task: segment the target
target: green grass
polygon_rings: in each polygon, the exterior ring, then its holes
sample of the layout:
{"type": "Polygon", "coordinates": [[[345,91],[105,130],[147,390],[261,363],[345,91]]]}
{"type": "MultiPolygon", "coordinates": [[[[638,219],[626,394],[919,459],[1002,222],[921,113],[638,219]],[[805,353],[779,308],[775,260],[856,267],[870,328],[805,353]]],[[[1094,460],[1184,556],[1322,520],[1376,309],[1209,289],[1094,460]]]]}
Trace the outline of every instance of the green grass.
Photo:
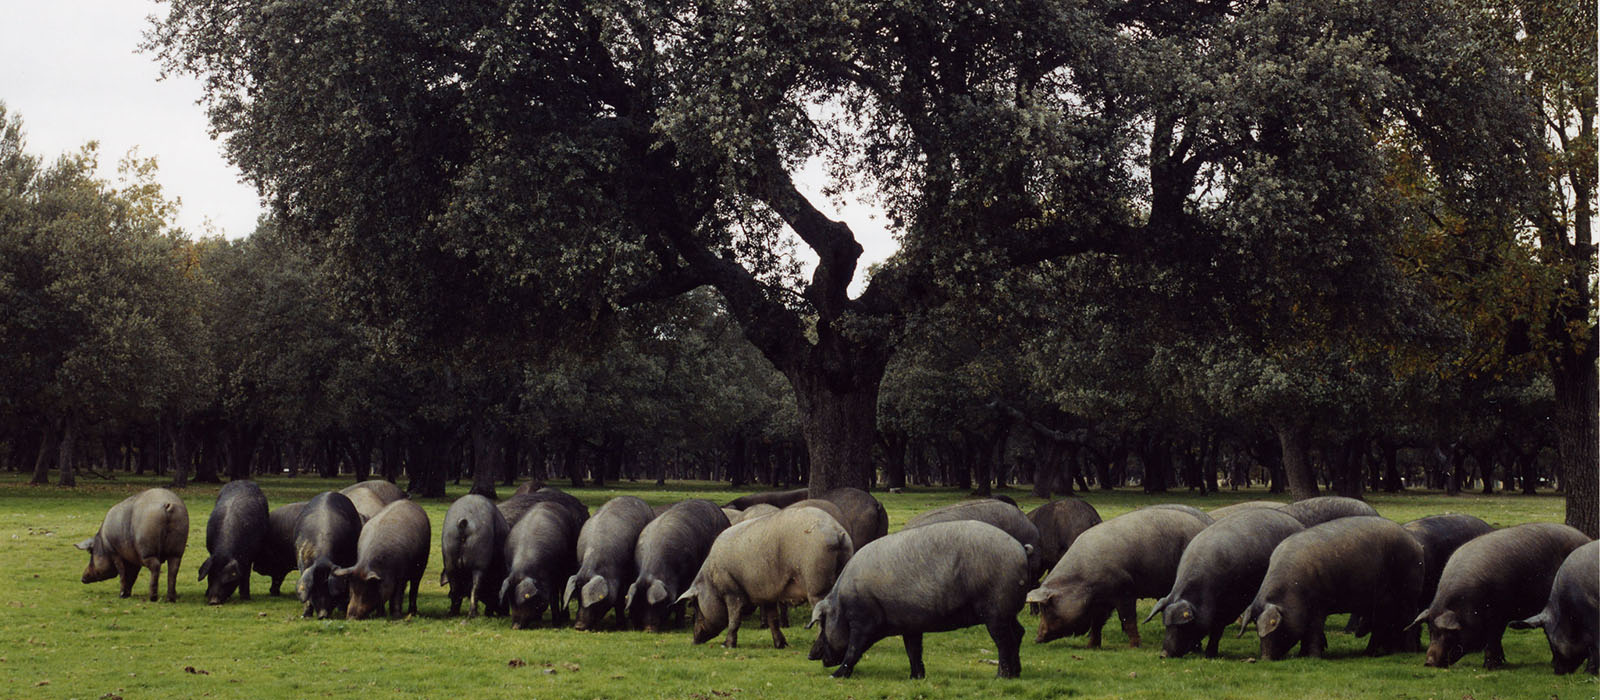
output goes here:
{"type": "MultiPolygon", "coordinates": [[[[539,629],[512,632],[506,619],[445,618],[449,598],[439,585],[436,547],[414,620],[303,621],[293,597],[268,597],[265,577],[254,578],[255,599],[208,608],[194,574],[205,555],[203,529],[218,487],[198,484],[183,492],[191,517],[190,546],[180,572],[177,604],[145,602],[143,576],[134,587],[136,598],[119,599],[115,580],[85,586],[77,581],[88,557],[71,546],[94,532],[108,507],[156,480],[87,481],[77,489],[29,486],[10,474],[0,478],[0,556],[8,584],[0,595],[0,697],[308,697],[331,696],[403,697],[742,698],[892,698],[998,696],[1033,698],[1449,698],[1593,698],[1600,690],[1593,676],[1554,677],[1542,632],[1508,631],[1506,641],[1509,668],[1485,673],[1478,653],[1447,670],[1425,668],[1418,653],[1370,659],[1358,655],[1365,641],[1330,631],[1330,659],[1255,663],[1254,635],[1224,640],[1220,659],[1159,658],[1160,621],[1141,626],[1145,648],[1130,650],[1114,619],[1107,625],[1104,650],[1087,650],[1083,637],[1036,645],[1030,640],[1038,621],[1025,613],[1021,680],[995,681],[994,647],[981,627],[926,637],[927,679],[911,681],[900,641],[884,639],[869,652],[851,679],[835,680],[805,655],[815,633],[792,626],[790,649],[774,650],[764,630],[747,627],[739,650],[689,645],[687,631],[657,634],[539,629]]],[[[1441,512],[1471,512],[1496,525],[1561,519],[1562,501],[1556,496],[1455,496],[1415,494],[1370,497],[1381,513],[1399,521],[1441,512]]],[[[1086,496],[1106,518],[1158,501],[1182,502],[1206,509],[1268,496],[1253,490],[1199,497],[1177,492],[1161,497],[1121,491],[1086,496]]],[[[654,489],[642,484],[572,491],[592,507],[624,492],[657,504],[697,495],[723,503],[734,494],[723,485],[697,483],[654,489]]],[[[923,509],[962,499],[964,494],[949,490],[912,489],[902,494],[877,494],[889,510],[892,530],[923,509]]],[[[272,478],[261,484],[274,505],[300,499],[347,482],[272,478]]],[[[449,504],[444,500],[423,502],[436,524],[449,504]]],[[[1011,490],[1025,508],[1040,501],[1011,490]]]]}

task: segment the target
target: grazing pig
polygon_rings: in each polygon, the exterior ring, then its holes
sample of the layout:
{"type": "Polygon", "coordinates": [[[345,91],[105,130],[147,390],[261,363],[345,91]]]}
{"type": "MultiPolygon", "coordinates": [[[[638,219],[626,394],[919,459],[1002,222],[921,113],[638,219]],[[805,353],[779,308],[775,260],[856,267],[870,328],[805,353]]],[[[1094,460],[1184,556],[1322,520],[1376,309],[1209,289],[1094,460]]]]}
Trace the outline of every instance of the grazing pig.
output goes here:
{"type": "Polygon", "coordinates": [[[622,604],[625,586],[636,578],[638,572],[635,557],[635,547],[641,531],[656,515],[645,501],[633,496],[620,496],[607,501],[580,529],[577,541],[578,571],[568,581],[562,605],[574,598],[578,599],[578,610],[574,627],[579,630],[598,628],[606,613],[615,609],[618,628],[625,628],[627,623],[622,604]]]}
{"type": "Polygon", "coordinates": [[[1215,520],[1212,516],[1197,508],[1183,504],[1169,503],[1157,504],[1142,507],[1137,510],[1158,509],[1163,509],[1172,510],[1188,514],[1207,525],[1214,524],[1215,520]]]}
{"type": "Polygon", "coordinates": [[[149,601],[158,601],[160,569],[164,562],[167,566],[167,602],[176,601],[175,581],[188,538],[188,513],[182,499],[168,489],[153,488],[127,498],[109,509],[97,533],[75,545],[78,549],[88,551],[91,558],[81,577],[83,584],[92,583],[120,576],[120,597],[129,598],[141,567],[150,569],[149,601]]]}
{"type": "Polygon", "coordinates": [[[587,507],[575,497],[552,487],[544,487],[530,493],[518,493],[498,504],[498,507],[505,518],[509,527],[513,527],[529,509],[541,502],[554,502],[567,509],[580,525],[589,518],[587,507]]]}
{"type": "Polygon", "coordinates": [[[766,516],[780,511],[779,508],[770,504],[757,504],[740,512],[742,517],[737,521],[730,520],[730,524],[734,524],[766,516]]]}
{"type": "Polygon", "coordinates": [[[363,523],[369,521],[388,505],[372,491],[364,488],[350,489],[350,493],[346,494],[356,509],[363,523]]]}
{"type": "Polygon", "coordinates": [[[1039,532],[1040,544],[1039,559],[1042,567],[1052,567],[1083,532],[1103,521],[1092,505],[1077,499],[1060,499],[1040,506],[1027,514],[1028,520],[1033,523],[1039,532]]]}
{"type": "Polygon", "coordinates": [[[357,549],[363,526],[361,517],[348,497],[338,492],[323,492],[313,497],[302,510],[295,524],[294,544],[296,567],[300,573],[296,592],[303,605],[303,617],[327,618],[334,610],[344,608],[349,597],[345,579],[332,576],[335,570],[356,563],[357,549]]]}
{"type": "MultiPolygon", "coordinates": [[[[806,507],[814,507],[826,513],[843,527],[845,516],[838,506],[829,501],[818,499],[806,499],[791,505],[784,508],[784,510],[795,509],[806,507]]],[[[737,523],[730,521],[733,525],[737,523]]]]}
{"type": "Polygon", "coordinates": [[[1404,529],[1416,539],[1423,548],[1425,569],[1423,589],[1418,602],[1419,608],[1427,606],[1433,600],[1444,566],[1452,554],[1462,545],[1482,535],[1493,532],[1494,528],[1480,518],[1464,514],[1442,514],[1417,519],[1403,524],[1404,529]]]}
{"type": "Polygon", "coordinates": [[[294,571],[297,566],[294,541],[296,521],[307,503],[295,502],[271,510],[268,516],[268,527],[253,565],[254,571],[271,579],[269,593],[273,596],[280,596],[282,582],[290,571],[294,571]]]}
{"type": "Polygon", "coordinates": [[[1209,516],[1218,521],[1230,515],[1245,511],[1257,509],[1278,509],[1287,504],[1281,502],[1258,500],[1236,503],[1207,511],[1209,516]]]}
{"type": "Polygon", "coordinates": [[[960,502],[926,511],[910,519],[903,528],[907,530],[938,522],[947,522],[963,520],[975,520],[996,526],[1027,547],[1029,554],[1029,571],[1035,581],[1048,564],[1042,561],[1039,549],[1040,537],[1039,531],[1017,507],[992,499],[981,499],[960,502]]]}
{"type": "Polygon", "coordinates": [[[1301,656],[1321,657],[1325,647],[1324,627],[1326,615],[1344,612],[1362,615],[1372,631],[1366,654],[1375,655],[1402,650],[1402,632],[1416,604],[1424,573],[1422,547],[1399,524],[1377,516],[1355,516],[1332,520],[1306,529],[1283,540],[1272,553],[1267,572],[1256,595],[1242,615],[1240,636],[1251,621],[1256,622],[1262,659],[1280,660],[1298,643],[1301,656]]]}
{"type": "Polygon", "coordinates": [[[1530,617],[1545,607],[1555,576],[1568,554],[1590,540],[1577,529],[1558,523],[1527,523],[1484,534],[1458,547],[1445,564],[1432,602],[1412,623],[1429,622],[1431,635],[1425,663],[1429,667],[1448,667],[1466,653],[1483,650],[1486,670],[1503,666],[1505,659],[1501,641],[1508,622],[1530,617]]]}
{"type": "Polygon", "coordinates": [[[851,536],[853,546],[857,549],[886,534],[888,530],[888,520],[886,511],[877,499],[861,489],[850,487],[840,487],[824,493],[821,498],[836,505],[845,517],[839,522],[851,536]]]}
{"type": "Polygon", "coordinates": [[[683,606],[676,604],[676,600],[692,581],[718,534],[729,527],[727,519],[714,503],[702,499],[689,499],[674,505],[658,516],[642,529],[635,547],[635,557],[639,571],[638,578],[629,586],[623,603],[633,625],[653,633],[666,625],[670,613],[680,623],[683,606]]]}
{"type": "Polygon", "coordinates": [[[1570,553],[1555,576],[1547,603],[1541,612],[1529,619],[1512,621],[1511,626],[1518,629],[1543,628],[1552,653],[1552,667],[1557,675],[1569,674],[1586,661],[1586,672],[1595,675],[1600,668],[1600,600],[1600,582],[1600,541],[1591,541],[1570,553]]]}
{"type": "Polygon", "coordinates": [[[768,504],[781,509],[809,497],[808,489],[801,488],[785,491],[771,491],[755,493],[733,499],[724,505],[731,508],[746,510],[750,507],[757,504],[768,504]]]}
{"type": "Polygon", "coordinates": [[[1378,512],[1369,504],[1357,499],[1335,496],[1325,496],[1312,498],[1280,506],[1279,509],[1300,520],[1303,525],[1308,528],[1339,518],[1362,516],[1378,516],[1378,512]]]}
{"type": "Polygon", "coordinates": [[[479,602],[483,601],[486,615],[502,612],[497,594],[505,575],[504,545],[510,529],[501,513],[489,499],[481,495],[469,494],[456,500],[447,511],[441,531],[442,570],[439,584],[450,587],[450,615],[459,614],[462,600],[469,599],[468,617],[476,617],[479,602]]]}
{"type": "Polygon", "coordinates": [[[1220,639],[1226,626],[1241,614],[1255,595],[1266,573],[1273,551],[1282,540],[1304,529],[1298,520],[1275,509],[1254,508],[1242,510],[1198,532],[1183,551],[1171,592],[1156,602],[1146,621],[1161,613],[1166,630],[1163,642],[1163,656],[1180,657],[1198,648],[1206,640],[1205,657],[1217,657],[1220,639]]]}
{"type": "Polygon", "coordinates": [[[344,488],[339,492],[356,501],[355,492],[363,490],[370,492],[384,505],[408,498],[407,494],[393,483],[382,479],[375,479],[360,482],[344,488]]]}
{"type": "Polygon", "coordinates": [[[998,678],[1014,678],[1020,674],[1020,645],[1024,630],[1017,620],[1029,582],[1029,548],[1004,531],[981,521],[959,520],[906,529],[873,541],[859,550],[843,568],[833,589],[815,605],[808,627],[822,625],[808,658],[822,661],[825,667],[839,666],[832,676],[849,677],[865,652],[877,641],[896,634],[903,637],[912,679],[925,677],[921,635],[985,624],[998,652],[998,678]]]}
{"type": "Polygon", "coordinates": [[[818,603],[829,591],[854,552],[849,536],[834,516],[803,501],[772,515],[733,526],[719,534],[689,589],[677,601],[681,603],[693,602],[697,609],[692,637],[694,645],[704,643],[726,628],[725,648],[735,648],[743,610],[748,606],[760,607],[776,648],[788,646],[779,624],[780,604],[818,603]]]}
{"type": "Polygon", "coordinates": [[[582,523],[570,507],[555,500],[537,502],[511,529],[505,542],[506,577],[500,589],[500,600],[512,616],[512,629],[525,629],[537,622],[547,607],[551,610],[552,626],[565,625],[568,608],[560,602],[562,584],[577,572],[576,544],[582,523]]]}
{"type": "Polygon", "coordinates": [[[426,512],[417,504],[407,499],[388,504],[362,527],[357,548],[357,562],[352,566],[335,570],[332,576],[346,580],[350,594],[346,614],[348,619],[362,620],[376,611],[381,611],[386,602],[390,618],[400,617],[407,582],[410,587],[407,614],[415,614],[419,586],[428,561],[431,538],[431,525],[426,512]]]}
{"type": "Polygon", "coordinates": [[[1206,527],[1206,523],[1185,511],[1163,508],[1146,508],[1127,513],[1092,527],[1079,536],[1039,587],[1027,593],[1027,602],[1040,605],[1040,623],[1035,642],[1045,643],[1061,637],[1087,634],[1089,648],[1101,648],[1101,629],[1115,609],[1132,648],[1141,645],[1135,609],[1138,598],[1157,598],[1171,591],[1181,556],[1191,539],[1206,527]]]}
{"type": "Polygon", "coordinates": [[[209,578],[206,601],[211,605],[221,605],[237,588],[242,600],[250,600],[250,574],[255,560],[268,533],[268,506],[266,497],[254,482],[246,480],[231,481],[220,490],[215,506],[208,519],[206,534],[206,545],[209,555],[199,568],[197,581],[209,578]]]}

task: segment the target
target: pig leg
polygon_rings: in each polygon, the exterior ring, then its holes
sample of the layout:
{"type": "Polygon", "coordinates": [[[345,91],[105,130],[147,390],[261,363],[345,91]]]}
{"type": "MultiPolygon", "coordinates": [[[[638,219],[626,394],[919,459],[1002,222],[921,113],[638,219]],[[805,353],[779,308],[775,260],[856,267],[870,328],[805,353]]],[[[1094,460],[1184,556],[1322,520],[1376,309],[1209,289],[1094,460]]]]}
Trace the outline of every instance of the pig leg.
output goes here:
{"type": "Polygon", "coordinates": [[[281,596],[281,586],[285,576],[270,576],[269,596],[281,596]]]}
{"type": "Polygon", "coordinates": [[[727,611],[728,623],[727,631],[722,647],[731,649],[737,648],[737,634],[742,623],[744,599],[736,593],[731,592],[724,595],[723,603],[727,611]]]}
{"type": "Polygon", "coordinates": [[[996,644],[999,666],[997,673],[997,678],[1016,678],[1020,676],[1020,644],[1024,631],[1020,624],[1013,617],[1002,617],[987,626],[992,639],[996,644]]]}
{"type": "Polygon", "coordinates": [[[761,607],[765,621],[771,632],[775,649],[787,648],[787,642],[785,636],[780,628],[787,616],[786,611],[780,611],[782,606],[769,604],[761,607]]]}
{"type": "Polygon", "coordinates": [[[846,678],[851,676],[854,667],[860,660],[866,651],[876,639],[863,628],[870,625],[864,624],[853,624],[849,633],[847,646],[842,662],[831,676],[837,678],[846,678]]]}
{"type": "Polygon", "coordinates": [[[1484,669],[1491,670],[1502,667],[1505,663],[1505,656],[1502,644],[1502,639],[1505,629],[1505,623],[1501,623],[1497,626],[1490,625],[1484,655],[1484,669]]]}
{"type": "Polygon", "coordinates": [[[1205,658],[1216,658],[1219,653],[1219,643],[1225,628],[1224,626],[1218,626],[1210,632],[1204,654],[1205,658]]]}
{"type": "MultiPolygon", "coordinates": [[[[483,571],[474,569],[470,586],[470,593],[468,613],[468,618],[477,617],[479,601],[478,596],[478,591],[482,583],[483,571]]],[[[460,603],[460,599],[456,597],[452,590],[452,605],[450,614],[453,616],[459,613],[460,603]]]]}
{"type": "Polygon", "coordinates": [[[126,565],[120,558],[114,561],[119,575],[120,593],[120,598],[130,598],[132,588],[138,576],[139,568],[126,565]]]}
{"type": "MultiPolygon", "coordinates": [[[[418,592],[420,587],[421,575],[419,574],[411,579],[410,584],[407,614],[412,615],[417,614],[417,600],[418,592]]],[[[397,600],[399,596],[397,591],[397,600]]]]}
{"type": "Polygon", "coordinates": [[[915,679],[925,678],[925,669],[923,661],[923,645],[922,632],[907,632],[902,635],[910,667],[910,678],[915,679]]]}
{"type": "Polygon", "coordinates": [[[1302,640],[1299,656],[1321,658],[1326,648],[1325,625],[1325,617],[1314,610],[1310,618],[1309,628],[1302,640]]]}
{"type": "Polygon", "coordinates": [[[176,596],[175,585],[182,558],[179,556],[171,558],[168,562],[167,602],[176,602],[176,596]]]}
{"type": "Polygon", "coordinates": [[[1088,648],[1093,649],[1099,649],[1102,645],[1102,628],[1109,618],[1110,614],[1109,610],[1103,613],[1099,612],[1094,612],[1090,614],[1090,622],[1088,634],[1088,648]]]}
{"type": "Polygon", "coordinates": [[[1138,628],[1138,621],[1136,613],[1136,600],[1131,596],[1119,599],[1116,603],[1116,610],[1122,628],[1129,640],[1130,648],[1139,648],[1141,644],[1141,639],[1138,628]]]}
{"type": "MultiPolygon", "coordinates": [[[[156,602],[159,598],[160,570],[161,564],[160,560],[152,557],[148,557],[142,560],[142,565],[150,570],[151,576],[149,588],[149,601],[156,602]]],[[[169,569],[169,574],[174,574],[173,578],[175,578],[175,566],[169,569]]],[[[169,594],[173,589],[169,582],[169,594]]]]}
{"type": "Polygon", "coordinates": [[[243,567],[243,574],[239,586],[239,592],[241,600],[250,601],[250,571],[249,567],[243,567]]]}

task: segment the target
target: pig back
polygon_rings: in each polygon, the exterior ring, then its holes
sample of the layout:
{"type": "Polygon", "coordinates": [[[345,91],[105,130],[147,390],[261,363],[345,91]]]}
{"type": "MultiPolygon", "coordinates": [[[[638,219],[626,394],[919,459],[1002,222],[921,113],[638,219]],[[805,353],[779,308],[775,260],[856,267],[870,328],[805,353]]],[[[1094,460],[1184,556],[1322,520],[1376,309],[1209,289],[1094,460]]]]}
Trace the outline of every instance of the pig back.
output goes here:
{"type": "Polygon", "coordinates": [[[854,554],[841,571],[830,598],[860,601],[879,609],[892,634],[910,631],[938,632],[1017,616],[1031,581],[1027,553],[1014,537],[992,525],[977,520],[953,520],[907,528],[869,543],[854,554]]]}
{"type": "Polygon", "coordinates": [[[349,498],[337,492],[324,492],[313,497],[303,508],[296,521],[294,532],[296,568],[304,572],[320,558],[326,558],[337,566],[347,566],[356,562],[358,541],[363,529],[361,518],[349,498]]]}
{"type": "Polygon", "coordinates": [[[1256,601],[1298,606],[1311,601],[1326,614],[1341,612],[1365,612],[1374,600],[1391,600],[1404,612],[1412,611],[1423,581],[1422,547],[1398,524],[1378,516],[1354,516],[1333,520],[1308,528],[1286,538],[1274,549],[1256,601]]]}
{"type": "Polygon", "coordinates": [[[1182,510],[1162,508],[1147,508],[1124,514],[1091,527],[1080,535],[1059,561],[1042,584],[1046,588],[1060,588],[1071,582],[1082,582],[1097,590],[1119,591],[1141,598],[1162,596],[1171,591],[1182,554],[1189,542],[1207,526],[1205,522],[1182,510]]]}
{"type": "Polygon", "coordinates": [[[369,492],[384,506],[400,500],[404,500],[408,497],[396,484],[383,479],[374,479],[360,482],[346,487],[340,490],[341,493],[355,500],[354,492],[362,490],[369,492]]]}
{"type": "Polygon", "coordinates": [[[1198,532],[1182,552],[1168,602],[1185,600],[1198,608],[1199,616],[1206,625],[1215,620],[1231,620],[1247,607],[1265,576],[1273,551],[1286,538],[1305,529],[1298,520],[1274,509],[1254,508],[1242,510],[1198,532]]]}
{"type": "Polygon", "coordinates": [[[718,506],[704,499],[690,499],[675,504],[647,524],[641,531],[635,547],[635,557],[640,571],[640,581],[647,578],[677,584],[679,592],[701,565],[718,534],[729,527],[729,522],[718,506]]]}
{"type": "Polygon", "coordinates": [[[166,561],[182,555],[186,548],[189,526],[188,512],[182,499],[171,491],[163,488],[152,488],[135,496],[128,511],[127,533],[138,556],[134,561],[150,558],[166,561]]]}
{"type": "Polygon", "coordinates": [[[1102,519],[1095,508],[1086,502],[1076,499],[1062,499],[1043,504],[1026,515],[1039,532],[1040,544],[1039,557],[1044,566],[1053,566],[1083,532],[1100,523],[1102,519]]]}
{"type": "Polygon", "coordinates": [[[1583,533],[1567,525],[1555,523],[1528,523],[1486,533],[1463,544],[1450,556],[1442,571],[1436,592],[1428,611],[1435,615],[1448,610],[1461,611],[1474,608],[1485,615],[1485,621],[1492,625],[1533,615],[1544,607],[1557,572],[1571,552],[1589,541],[1583,533]]]}
{"type": "Polygon", "coordinates": [[[1324,496],[1311,498],[1280,506],[1280,510],[1301,521],[1304,526],[1308,528],[1340,518],[1362,516],[1379,516],[1378,512],[1369,504],[1357,499],[1337,496],[1324,496]]]}
{"type": "Polygon", "coordinates": [[[297,565],[295,553],[295,524],[300,514],[306,506],[306,502],[296,502],[280,506],[269,511],[267,531],[261,542],[261,548],[254,563],[254,570],[258,573],[269,576],[279,576],[295,569],[297,565]]]}
{"type": "Polygon", "coordinates": [[[380,573],[385,576],[408,580],[420,578],[426,566],[431,543],[431,525],[426,512],[417,504],[408,500],[402,500],[387,505],[363,526],[358,540],[356,569],[380,573]]]}
{"type": "Polygon", "coordinates": [[[824,493],[821,498],[836,505],[843,514],[843,519],[839,521],[851,537],[853,546],[858,549],[868,543],[888,533],[888,520],[886,511],[880,502],[870,494],[860,489],[852,487],[840,487],[824,493]]]}
{"type": "Polygon", "coordinates": [[[268,532],[268,501],[255,483],[246,480],[229,481],[220,491],[215,506],[208,518],[206,534],[206,547],[215,556],[228,556],[247,565],[254,561],[255,556],[268,532]]]}
{"type": "Polygon", "coordinates": [[[441,551],[445,572],[466,569],[488,569],[496,562],[509,531],[509,527],[500,512],[488,498],[477,494],[468,494],[456,500],[447,511],[441,530],[441,551]]]}
{"type": "Polygon", "coordinates": [[[761,504],[768,504],[780,509],[792,504],[808,498],[808,489],[802,488],[783,491],[769,491],[750,494],[733,499],[724,505],[739,510],[745,510],[754,505],[761,504]]]}
{"type": "Polygon", "coordinates": [[[1039,531],[1017,507],[998,500],[982,499],[961,502],[927,511],[909,519],[903,529],[908,530],[936,523],[969,520],[987,523],[1002,530],[1022,544],[1038,550],[1040,538],[1039,531]]]}
{"type": "Polygon", "coordinates": [[[1460,546],[1477,537],[1492,532],[1494,528],[1475,516],[1463,514],[1440,514],[1417,519],[1404,524],[1404,529],[1416,539],[1423,548],[1424,578],[1421,604],[1425,606],[1430,603],[1436,590],[1445,564],[1449,558],[1460,546]]]}

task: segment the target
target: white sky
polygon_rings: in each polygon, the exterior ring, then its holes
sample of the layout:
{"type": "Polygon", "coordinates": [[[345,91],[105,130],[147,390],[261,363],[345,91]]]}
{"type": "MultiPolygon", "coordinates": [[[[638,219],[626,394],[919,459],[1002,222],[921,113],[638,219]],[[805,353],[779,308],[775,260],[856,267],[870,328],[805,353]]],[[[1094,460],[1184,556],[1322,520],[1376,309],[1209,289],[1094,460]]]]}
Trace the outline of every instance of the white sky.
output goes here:
{"type": "MultiPolygon", "coordinates": [[[[223,158],[221,143],[209,138],[203,109],[197,103],[202,93],[198,81],[183,75],[161,80],[154,57],[136,51],[149,17],[166,9],[153,0],[0,0],[0,100],[23,122],[29,151],[50,160],[96,139],[100,144],[101,177],[115,182],[117,162],[135,146],[141,156],[157,158],[160,182],[168,196],[182,199],[178,222],[192,237],[213,231],[235,239],[251,234],[262,209],[254,188],[241,182],[241,173],[223,158]]],[[[797,176],[802,188],[824,212],[849,222],[865,248],[851,293],[859,293],[865,269],[892,254],[898,246],[884,227],[884,218],[871,207],[849,201],[841,208],[821,197],[821,168],[808,168],[797,176]]],[[[811,252],[801,244],[803,258],[811,252]]]]}

